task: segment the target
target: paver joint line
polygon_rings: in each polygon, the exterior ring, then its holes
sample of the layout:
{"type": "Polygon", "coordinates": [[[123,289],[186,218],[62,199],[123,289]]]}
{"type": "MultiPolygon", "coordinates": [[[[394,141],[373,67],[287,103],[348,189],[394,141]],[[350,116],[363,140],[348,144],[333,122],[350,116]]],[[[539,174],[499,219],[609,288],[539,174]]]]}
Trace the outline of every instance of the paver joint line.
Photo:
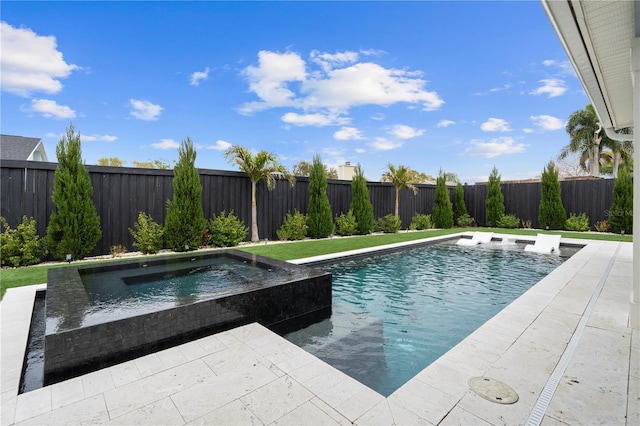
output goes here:
{"type": "Polygon", "coordinates": [[[587,322],[609,274],[621,249],[621,243],[618,243],[617,247],[599,281],[592,295],[581,319],[573,335],[554,370],[548,380],[533,408],[531,413],[526,423],[527,426],[540,426],[553,396],[567,367],[575,349],[579,342],[587,322]]]}

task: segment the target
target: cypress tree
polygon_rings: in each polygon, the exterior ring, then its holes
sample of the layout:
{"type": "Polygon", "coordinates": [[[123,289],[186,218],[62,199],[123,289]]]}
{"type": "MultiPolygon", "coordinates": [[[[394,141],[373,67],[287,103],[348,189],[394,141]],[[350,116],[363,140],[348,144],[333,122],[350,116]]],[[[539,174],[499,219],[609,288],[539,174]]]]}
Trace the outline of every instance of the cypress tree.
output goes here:
{"type": "Polygon", "coordinates": [[[352,198],[350,209],[355,217],[356,221],[356,233],[360,235],[365,235],[369,233],[373,230],[375,219],[374,220],[373,207],[369,198],[369,194],[366,181],[361,166],[358,164],[356,168],[351,182],[352,198]]]}
{"type": "Polygon", "coordinates": [[[458,223],[458,219],[468,213],[465,201],[464,200],[464,188],[461,183],[458,182],[455,189],[454,215],[453,219],[453,223],[456,224],[458,223]]]}
{"type": "Polygon", "coordinates": [[[332,234],[334,230],[333,218],[331,208],[327,194],[327,181],[324,166],[319,155],[315,155],[309,173],[309,197],[307,215],[307,235],[312,238],[325,238],[332,234]]]}
{"type": "Polygon", "coordinates": [[[434,227],[444,229],[453,228],[453,210],[446,182],[445,176],[442,170],[441,170],[436,180],[436,188],[434,205],[432,215],[432,220],[434,227]]]}
{"type": "Polygon", "coordinates": [[[619,172],[614,184],[613,193],[613,200],[611,208],[608,213],[608,219],[611,229],[615,233],[620,233],[623,231],[627,234],[633,234],[633,183],[631,173],[627,168],[622,168],[619,172]]]}
{"type": "Polygon", "coordinates": [[[505,212],[504,197],[501,191],[501,180],[496,167],[494,166],[490,175],[487,187],[487,196],[485,201],[486,219],[486,225],[490,227],[496,227],[500,219],[504,216],[505,212]]]}
{"type": "Polygon", "coordinates": [[[557,230],[564,229],[566,224],[566,213],[561,198],[561,189],[558,177],[558,172],[553,161],[550,161],[543,171],[541,179],[541,199],[539,207],[539,213],[538,218],[541,229],[552,229],[557,230]]]}
{"type": "Polygon", "coordinates": [[[165,236],[168,247],[175,251],[182,251],[196,249],[201,246],[203,233],[206,226],[202,205],[201,196],[202,190],[199,173],[195,167],[196,152],[192,142],[188,136],[182,143],[179,149],[179,159],[174,169],[173,186],[173,200],[167,200],[167,211],[165,221],[165,236]]]}
{"type": "Polygon", "coordinates": [[[52,213],[47,227],[46,242],[47,249],[55,258],[65,259],[67,254],[71,254],[73,259],[79,259],[83,258],[92,251],[102,236],[99,217],[92,199],[93,189],[88,170],[82,163],[80,133],[76,134],[71,123],[65,135],[61,138],[56,148],[56,152],[58,163],[54,177],[54,186],[52,198],[57,210],[52,213]]]}

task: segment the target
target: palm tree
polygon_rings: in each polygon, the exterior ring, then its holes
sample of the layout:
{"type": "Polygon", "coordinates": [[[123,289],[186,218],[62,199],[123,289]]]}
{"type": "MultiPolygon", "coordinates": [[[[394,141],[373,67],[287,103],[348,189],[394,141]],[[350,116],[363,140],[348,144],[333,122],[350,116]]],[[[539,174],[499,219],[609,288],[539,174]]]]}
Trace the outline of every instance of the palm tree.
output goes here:
{"type": "Polygon", "coordinates": [[[413,170],[403,165],[399,165],[396,169],[392,164],[388,164],[388,170],[384,172],[381,178],[382,182],[389,182],[395,187],[395,215],[399,217],[399,193],[401,189],[408,188],[412,190],[415,195],[417,193],[417,189],[413,183],[416,183],[417,173],[413,170]]]}
{"type": "Polygon", "coordinates": [[[225,151],[224,155],[227,159],[229,163],[236,163],[240,169],[248,175],[252,183],[251,190],[251,241],[255,242],[259,241],[257,218],[257,204],[256,200],[257,184],[259,181],[264,180],[269,190],[275,189],[275,179],[281,177],[287,178],[293,187],[296,178],[289,174],[287,170],[278,160],[276,155],[272,153],[264,151],[259,151],[255,156],[245,147],[238,145],[234,145],[225,151]]]}
{"type": "Polygon", "coordinates": [[[562,160],[570,153],[581,153],[581,165],[594,176],[600,176],[600,163],[606,163],[607,159],[610,155],[601,156],[600,146],[609,144],[610,139],[605,135],[599,122],[599,119],[592,105],[588,104],[584,110],[579,110],[572,113],[566,126],[566,130],[570,137],[570,141],[568,145],[563,148],[558,158],[562,160]]]}
{"type": "MultiPolygon", "coordinates": [[[[633,170],[633,141],[620,141],[611,139],[607,137],[606,140],[604,138],[601,144],[610,150],[611,161],[607,166],[606,173],[612,174],[615,179],[618,175],[618,171],[621,165],[633,170]]],[[[631,134],[631,128],[626,128],[619,131],[620,134],[631,134]]]]}

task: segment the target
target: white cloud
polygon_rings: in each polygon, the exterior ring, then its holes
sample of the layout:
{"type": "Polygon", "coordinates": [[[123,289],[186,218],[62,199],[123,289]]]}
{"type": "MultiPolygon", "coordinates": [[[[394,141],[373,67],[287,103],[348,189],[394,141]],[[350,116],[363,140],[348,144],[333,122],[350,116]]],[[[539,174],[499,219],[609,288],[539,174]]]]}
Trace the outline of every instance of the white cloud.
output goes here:
{"type": "Polygon", "coordinates": [[[529,134],[534,132],[534,130],[530,128],[525,128],[524,127],[523,132],[529,134]]]}
{"type": "Polygon", "coordinates": [[[258,55],[258,66],[250,66],[244,69],[243,74],[249,82],[249,89],[257,95],[260,100],[246,103],[239,108],[240,113],[249,114],[274,107],[285,107],[302,108],[306,110],[324,110],[344,113],[352,107],[362,105],[377,105],[386,106],[398,103],[408,103],[421,106],[425,110],[434,110],[439,108],[445,103],[436,92],[425,90],[426,81],[420,78],[422,72],[414,72],[401,69],[388,69],[374,63],[354,63],[345,67],[340,67],[355,61],[358,57],[352,52],[343,52],[335,54],[312,53],[312,61],[321,63],[321,70],[307,70],[307,63],[296,53],[286,53],[282,54],[268,51],[261,51],[258,55]]]}
{"type": "Polygon", "coordinates": [[[133,108],[130,114],[139,119],[149,121],[154,121],[158,119],[158,117],[163,109],[160,105],[154,104],[146,100],[142,100],[130,99],[130,106],[133,108]]]}
{"type": "Polygon", "coordinates": [[[437,123],[437,127],[440,128],[445,128],[456,124],[455,121],[451,120],[441,120],[437,123]]]}
{"type": "Polygon", "coordinates": [[[87,142],[97,141],[100,142],[112,142],[118,139],[117,138],[116,136],[108,135],[87,135],[81,134],[81,140],[87,142]]]}
{"type": "Polygon", "coordinates": [[[336,52],[335,54],[323,53],[315,50],[310,53],[311,60],[321,66],[326,73],[337,66],[342,66],[353,63],[357,61],[359,56],[357,52],[348,51],[340,52],[336,52]]]}
{"type": "Polygon", "coordinates": [[[376,113],[369,117],[373,120],[377,121],[381,121],[385,119],[385,115],[382,113],[376,113]]]}
{"type": "Polygon", "coordinates": [[[339,130],[333,134],[334,139],[339,140],[358,140],[363,139],[362,133],[359,129],[352,127],[343,127],[339,130]]]}
{"type": "Polygon", "coordinates": [[[373,142],[369,144],[373,149],[381,151],[386,151],[395,149],[399,148],[403,145],[401,142],[389,140],[385,138],[381,137],[377,137],[373,142]]]}
{"type": "Polygon", "coordinates": [[[573,67],[568,60],[560,61],[560,62],[553,60],[545,60],[541,63],[548,67],[552,67],[557,68],[559,75],[571,75],[575,76],[575,72],[573,67]]]}
{"type": "Polygon", "coordinates": [[[476,96],[481,96],[490,94],[511,89],[514,85],[511,83],[507,83],[500,87],[496,87],[492,88],[485,92],[479,92],[473,94],[476,96]]]}
{"type": "Polygon", "coordinates": [[[500,91],[507,90],[513,87],[513,84],[511,83],[507,83],[501,87],[497,87],[491,88],[489,92],[492,93],[498,92],[500,91]]]}
{"type": "Polygon", "coordinates": [[[330,115],[318,113],[306,114],[301,114],[290,112],[285,114],[281,118],[281,120],[286,123],[298,126],[309,126],[322,127],[332,125],[336,125],[347,124],[350,120],[347,118],[336,115],[330,115]]]}
{"type": "Polygon", "coordinates": [[[488,158],[493,158],[502,155],[512,154],[524,152],[526,145],[524,144],[516,144],[514,139],[510,137],[500,137],[502,138],[493,139],[487,142],[480,140],[471,140],[471,146],[466,149],[463,154],[468,156],[472,156],[488,158]]]}
{"type": "Polygon", "coordinates": [[[356,148],[355,151],[356,153],[361,154],[366,153],[366,150],[362,148],[356,148]]]}
{"type": "Polygon", "coordinates": [[[195,72],[190,75],[190,84],[196,86],[198,86],[201,80],[205,80],[208,79],[210,68],[206,67],[204,71],[199,71],[195,72]]]}
{"type": "Polygon", "coordinates": [[[550,130],[550,131],[563,129],[565,127],[565,123],[560,119],[556,117],[547,115],[541,115],[537,116],[530,116],[530,118],[536,126],[540,127],[544,130],[550,130]]]}
{"type": "Polygon", "coordinates": [[[390,129],[389,134],[397,138],[402,139],[409,139],[414,138],[420,136],[425,133],[425,130],[417,129],[409,126],[403,125],[395,125],[390,129]]]}
{"type": "Polygon", "coordinates": [[[362,105],[377,105],[386,106],[399,103],[421,104],[424,110],[435,110],[441,107],[444,103],[437,93],[424,90],[425,81],[419,78],[419,73],[395,69],[387,69],[375,63],[358,63],[346,68],[332,70],[323,78],[316,78],[308,80],[303,83],[303,92],[310,94],[305,99],[305,105],[346,110],[352,107],[362,105]]]}
{"type": "Polygon", "coordinates": [[[22,96],[28,96],[33,92],[41,92],[53,94],[60,92],[62,85],[60,79],[68,77],[72,71],[79,68],[75,65],[66,63],[63,58],[63,54],[57,50],[57,45],[55,37],[38,35],[28,28],[15,28],[5,22],[0,22],[0,49],[2,53],[0,60],[0,85],[2,90],[22,96]]]}
{"type": "Polygon", "coordinates": [[[232,145],[232,144],[226,141],[222,140],[219,140],[213,145],[208,146],[205,148],[209,149],[221,151],[225,151],[233,146],[232,145]]]}
{"type": "Polygon", "coordinates": [[[166,150],[171,149],[176,149],[180,147],[179,143],[171,139],[161,139],[161,141],[157,143],[151,144],[152,147],[156,149],[166,150]]]}
{"type": "Polygon", "coordinates": [[[258,55],[258,66],[249,66],[242,72],[247,78],[251,91],[255,92],[262,101],[250,102],[239,109],[241,113],[247,114],[274,107],[295,106],[299,103],[295,99],[295,93],[286,86],[288,82],[303,81],[306,77],[305,63],[297,53],[287,53],[283,54],[267,51],[260,51],[258,55]]]}
{"type": "Polygon", "coordinates": [[[487,121],[481,124],[481,130],[488,132],[494,132],[496,131],[505,132],[513,130],[509,127],[509,123],[503,119],[495,118],[489,118],[487,121]]]}
{"type": "Polygon", "coordinates": [[[538,80],[541,86],[535,90],[528,93],[534,95],[548,95],[548,98],[551,98],[563,95],[567,90],[564,80],[556,78],[551,78],[547,79],[538,80]]]}
{"type": "Polygon", "coordinates": [[[47,118],[66,119],[77,117],[75,111],[67,106],[59,105],[56,102],[56,101],[44,99],[31,99],[31,105],[28,111],[36,112],[47,118]]]}

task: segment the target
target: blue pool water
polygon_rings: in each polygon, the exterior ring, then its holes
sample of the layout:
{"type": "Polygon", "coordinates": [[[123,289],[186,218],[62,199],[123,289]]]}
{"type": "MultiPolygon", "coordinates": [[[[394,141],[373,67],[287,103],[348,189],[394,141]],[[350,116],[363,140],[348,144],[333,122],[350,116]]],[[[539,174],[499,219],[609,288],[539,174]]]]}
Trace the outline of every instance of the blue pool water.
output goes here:
{"type": "Polygon", "coordinates": [[[397,252],[347,260],[316,266],[333,274],[333,310],[331,318],[286,335],[286,338],[385,396],[389,395],[467,336],[557,267],[578,249],[563,247],[561,255],[546,255],[524,252],[521,244],[504,245],[493,243],[470,247],[457,246],[452,242],[444,242],[397,252]]]}

